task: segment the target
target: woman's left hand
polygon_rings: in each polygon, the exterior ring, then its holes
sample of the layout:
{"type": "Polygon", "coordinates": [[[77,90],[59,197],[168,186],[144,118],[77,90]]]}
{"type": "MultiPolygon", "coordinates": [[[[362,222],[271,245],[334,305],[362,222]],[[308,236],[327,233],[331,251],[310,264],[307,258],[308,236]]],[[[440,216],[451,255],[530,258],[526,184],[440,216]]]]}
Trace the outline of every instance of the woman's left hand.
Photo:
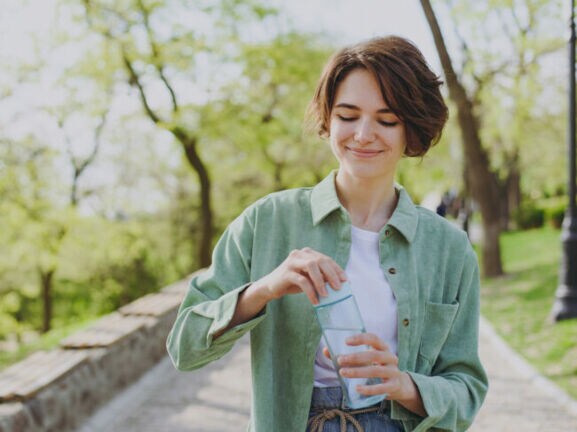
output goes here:
{"type": "Polygon", "coordinates": [[[379,337],[371,333],[361,333],[347,339],[347,344],[353,346],[367,345],[373,349],[351,354],[340,355],[337,360],[340,367],[340,374],[346,378],[380,378],[382,382],[374,385],[357,385],[357,392],[366,395],[387,394],[387,399],[397,401],[410,410],[421,415],[426,415],[420,394],[415,384],[409,374],[398,369],[398,358],[379,337]]]}

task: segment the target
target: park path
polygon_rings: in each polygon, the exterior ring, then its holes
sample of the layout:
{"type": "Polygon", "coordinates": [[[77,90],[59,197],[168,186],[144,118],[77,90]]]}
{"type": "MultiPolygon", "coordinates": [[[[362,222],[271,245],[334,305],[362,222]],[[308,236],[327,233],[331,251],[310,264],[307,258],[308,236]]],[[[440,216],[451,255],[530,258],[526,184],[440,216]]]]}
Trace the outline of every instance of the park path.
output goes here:
{"type": "MultiPolygon", "coordinates": [[[[228,355],[198,371],[188,373],[176,372],[167,357],[134,385],[128,388],[91,417],[77,432],[245,432],[250,410],[250,356],[248,340],[245,336],[228,355]]],[[[480,343],[481,356],[490,378],[490,389],[483,407],[469,431],[474,432],[577,432],[577,403],[540,375],[504,343],[486,321],[482,319],[480,343]]],[[[278,432],[299,432],[295,431],[273,431],[278,432]]]]}

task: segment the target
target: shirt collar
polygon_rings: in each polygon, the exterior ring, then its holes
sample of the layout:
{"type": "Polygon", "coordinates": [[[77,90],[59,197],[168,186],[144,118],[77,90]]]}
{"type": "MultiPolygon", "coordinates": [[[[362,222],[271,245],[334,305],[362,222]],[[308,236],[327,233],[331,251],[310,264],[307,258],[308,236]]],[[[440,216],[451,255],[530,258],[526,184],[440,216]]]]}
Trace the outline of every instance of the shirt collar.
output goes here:
{"type": "MultiPolygon", "coordinates": [[[[335,185],[335,180],[336,170],[333,170],[330,174],[313,188],[311,195],[311,208],[313,224],[317,225],[331,213],[338,209],[346,211],[342,206],[338,198],[335,185]]],[[[388,225],[393,227],[403,235],[408,242],[412,241],[416,233],[418,221],[418,212],[408,193],[401,185],[395,183],[395,188],[399,195],[397,206],[390,219],[388,225]]]]}

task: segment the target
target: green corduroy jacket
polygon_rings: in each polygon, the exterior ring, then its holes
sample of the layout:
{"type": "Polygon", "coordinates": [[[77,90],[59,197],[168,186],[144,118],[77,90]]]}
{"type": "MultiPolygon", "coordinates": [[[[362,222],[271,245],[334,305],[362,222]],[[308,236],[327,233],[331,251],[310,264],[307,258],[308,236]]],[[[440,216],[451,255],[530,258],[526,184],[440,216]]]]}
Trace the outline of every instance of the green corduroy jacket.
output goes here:
{"type": "MultiPolygon", "coordinates": [[[[330,256],[344,269],[347,263],[351,244],[351,223],[347,212],[338,200],[333,173],[313,188],[298,188],[270,194],[251,205],[227,228],[215,248],[211,267],[191,280],[188,292],[180,307],[176,320],[167,340],[167,348],[174,365],[181,370],[194,370],[221,357],[229,351],[237,340],[249,331],[251,340],[253,396],[249,432],[305,432],[313,386],[313,365],[321,334],[312,305],[304,294],[289,295],[270,302],[259,316],[229,330],[216,339],[212,336],[226,327],[233,315],[239,294],[251,283],[274,270],[293,249],[309,247],[330,256]]],[[[397,300],[398,316],[398,348],[399,368],[409,373],[420,391],[428,417],[422,418],[392,401],[391,417],[402,422],[407,431],[445,430],[464,431],[471,424],[485,397],[488,381],[478,355],[479,295],[479,274],[476,256],[465,233],[431,211],[414,205],[406,191],[397,185],[399,200],[393,215],[380,232],[380,262],[397,300]]]]}

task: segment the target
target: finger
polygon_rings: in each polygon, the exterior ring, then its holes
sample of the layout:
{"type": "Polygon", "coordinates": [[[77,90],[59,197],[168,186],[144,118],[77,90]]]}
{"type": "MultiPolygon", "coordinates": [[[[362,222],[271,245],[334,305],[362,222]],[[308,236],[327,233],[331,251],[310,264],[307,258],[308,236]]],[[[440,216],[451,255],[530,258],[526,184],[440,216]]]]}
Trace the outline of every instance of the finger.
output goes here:
{"type": "Polygon", "coordinates": [[[324,274],[327,281],[333,289],[339,289],[342,282],[346,281],[348,279],[346,273],[339,264],[330,257],[323,255],[323,259],[320,264],[320,266],[324,274]]]}
{"type": "Polygon", "coordinates": [[[399,370],[394,366],[372,365],[373,366],[351,367],[346,367],[339,370],[340,375],[346,378],[375,378],[388,379],[393,378],[399,375],[399,370]]]}
{"type": "Polygon", "coordinates": [[[309,300],[313,305],[318,305],[319,301],[314,288],[308,277],[298,273],[292,272],[290,278],[290,282],[294,285],[298,286],[303,293],[307,296],[309,300]]]}
{"type": "Polygon", "coordinates": [[[346,344],[352,346],[368,345],[369,346],[376,350],[383,351],[390,351],[389,346],[380,338],[376,335],[372,333],[358,333],[358,334],[351,336],[346,339],[346,344]]]}
{"type": "Polygon", "coordinates": [[[372,384],[365,384],[357,385],[356,389],[359,393],[367,395],[380,394],[386,394],[387,399],[392,400],[399,399],[402,395],[402,385],[400,377],[395,378],[382,380],[380,383],[372,384]]]}
{"type": "Polygon", "coordinates": [[[308,260],[304,264],[304,270],[307,275],[311,281],[314,288],[317,293],[322,296],[327,296],[328,292],[325,286],[325,280],[317,262],[308,260]]]}
{"type": "Polygon", "coordinates": [[[339,289],[341,283],[347,280],[346,272],[330,257],[312,249],[308,248],[305,248],[301,251],[316,261],[318,267],[323,275],[323,279],[334,289],[339,289]]]}
{"type": "Polygon", "coordinates": [[[384,383],[369,385],[356,385],[356,389],[358,393],[369,396],[370,395],[379,395],[383,394],[387,395],[389,394],[388,390],[388,386],[384,383]]]}
{"type": "Polygon", "coordinates": [[[331,359],[331,355],[329,349],[326,347],[324,347],[322,351],[323,355],[329,359],[331,359]]]}
{"type": "Polygon", "coordinates": [[[321,296],[327,296],[328,293],[325,287],[324,277],[319,267],[320,258],[325,256],[309,248],[304,248],[301,250],[294,250],[289,254],[290,261],[289,265],[291,270],[299,273],[308,278],[317,294],[321,296]]]}
{"type": "Polygon", "coordinates": [[[341,277],[341,273],[345,274],[340,267],[333,260],[329,259],[328,260],[324,260],[319,263],[319,266],[324,278],[333,290],[339,290],[343,281],[341,277]]]}
{"type": "Polygon", "coordinates": [[[342,367],[353,367],[369,365],[389,365],[398,366],[398,357],[389,351],[366,350],[361,352],[346,354],[338,356],[338,364],[342,367]]]}

